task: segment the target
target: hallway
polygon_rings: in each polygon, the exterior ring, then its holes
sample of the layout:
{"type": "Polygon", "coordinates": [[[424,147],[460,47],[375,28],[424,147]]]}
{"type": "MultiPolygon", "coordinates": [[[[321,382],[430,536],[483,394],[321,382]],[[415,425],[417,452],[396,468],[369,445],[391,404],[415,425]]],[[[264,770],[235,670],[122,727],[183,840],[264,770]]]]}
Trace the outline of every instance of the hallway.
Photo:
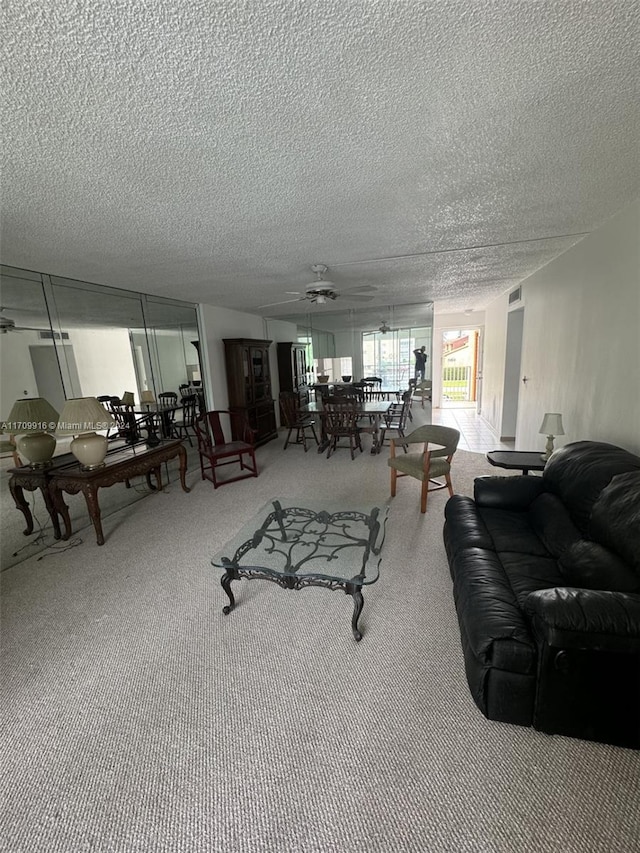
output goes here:
{"type": "Polygon", "coordinates": [[[476,412],[475,403],[467,407],[460,407],[432,408],[432,423],[457,428],[461,435],[458,447],[463,450],[472,452],[485,453],[492,450],[514,450],[514,442],[500,442],[495,432],[476,412]]]}

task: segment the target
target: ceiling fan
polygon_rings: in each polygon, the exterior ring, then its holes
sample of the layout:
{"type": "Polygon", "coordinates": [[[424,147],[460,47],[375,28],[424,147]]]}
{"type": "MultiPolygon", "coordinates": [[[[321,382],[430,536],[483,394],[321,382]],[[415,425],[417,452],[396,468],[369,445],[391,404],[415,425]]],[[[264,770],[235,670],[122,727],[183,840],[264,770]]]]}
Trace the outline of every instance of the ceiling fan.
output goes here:
{"type": "Polygon", "coordinates": [[[277,305],[301,301],[308,301],[314,304],[323,304],[343,296],[350,300],[370,301],[374,297],[360,294],[361,291],[373,291],[377,289],[371,285],[365,285],[340,291],[336,290],[335,284],[328,280],[322,279],[328,268],[322,264],[315,264],[311,268],[316,275],[316,281],[306,286],[304,292],[285,292],[298,298],[258,306],[258,308],[271,307],[277,305]]]}
{"type": "Polygon", "coordinates": [[[20,331],[42,331],[42,329],[33,327],[18,326],[14,320],[6,316],[2,313],[6,310],[4,307],[0,307],[0,334],[6,334],[7,332],[20,331]]]}

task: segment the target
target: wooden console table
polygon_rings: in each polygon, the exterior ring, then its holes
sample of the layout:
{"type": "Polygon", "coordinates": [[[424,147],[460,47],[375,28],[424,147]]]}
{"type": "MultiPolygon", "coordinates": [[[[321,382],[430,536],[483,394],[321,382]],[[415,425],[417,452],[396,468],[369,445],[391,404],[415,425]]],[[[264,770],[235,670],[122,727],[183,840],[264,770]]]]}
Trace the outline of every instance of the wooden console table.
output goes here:
{"type": "Polygon", "coordinates": [[[23,513],[27,525],[23,532],[25,536],[32,534],[34,529],[33,519],[29,504],[24,497],[24,490],[33,492],[39,489],[42,493],[45,505],[52,522],[55,540],[59,540],[61,536],[58,514],[55,509],[49,489],[49,478],[52,471],[58,468],[64,468],[78,462],[72,454],[69,453],[53,458],[51,466],[34,468],[28,465],[7,470],[10,475],[9,488],[17,508],[23,513]]]}
{"type": "Polygon", "coordinates": [[[84,495],[89,515],[95,528],[98,546],[104,544],[104,536],[101,523],[101,515],[98,500],[98,489],[111,486],[117,483],[126,482],[133,476],[154,474],[158,490],[162,490],[161,465],[172,458],[179,457],[181,488],[186,492],[190,491],[186,484],[187,456],[185,448],[180,440],[171,440],[151,448],[130,447],[107,455],[104,466],[91,470],[83,470],[78,463],[62,468],[51,468],[47,474],[50,496],[54,509],[63,519],[65,530],[62,539],[68,539],[72,532],[69,511],[62,497],[63,492],[70,494],[76,494],[81,491],[84,495]]]}

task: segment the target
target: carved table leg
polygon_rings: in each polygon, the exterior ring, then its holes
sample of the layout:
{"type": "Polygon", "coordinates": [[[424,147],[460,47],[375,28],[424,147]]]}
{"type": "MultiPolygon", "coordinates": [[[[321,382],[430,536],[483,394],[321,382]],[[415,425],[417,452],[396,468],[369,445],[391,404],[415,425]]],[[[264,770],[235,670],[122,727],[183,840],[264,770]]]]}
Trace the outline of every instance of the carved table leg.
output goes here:
{"type": "Polygon", "coordinates": [[[103,545],[105,540],[101,524],[101,516],[97,494],[97,488],[90,484],[83,486],[83,491],[87,505],[88,511],[96,532],[98,545],[103,545]]]}
{"type": "Polygon", "coordinates": [[[61,532],[59,522],[58,512],[56,510],[52,497],[47,484],[43,484],[40,488],[44,499],[45,505],[52,522],[54,534],[54,539],[59,540],[61,537],[61,532]]]}
{"type": "Polygon", "coordinates": [[[187,459],[187,455],[186,450],[181,444],[178,449],[180,469],[180,476],[181,486],[184,492],[190,492],[190,488],[186,484],[187,459]]]}
{"type": "Polygon", "coordinates": [[[10,492],[14,500],[16,506],[24,515],[27,526],[23,532],[24,536],[32,534],[34,528],[33,519],[28,502],[25,500],[22,487],[16,483],[13,477],[9,481],[10,492]]]}
{"type": "Polygon", "coordinates": [[[68,540],[72,532],[71,522],[68,508],[64,501],[61,490],[55,488],[53,482],[49,486],[49,491],[51,499],[55,512],[62,517],[65,529],[65,533],[60,537],[64,540],[68,540]]]}

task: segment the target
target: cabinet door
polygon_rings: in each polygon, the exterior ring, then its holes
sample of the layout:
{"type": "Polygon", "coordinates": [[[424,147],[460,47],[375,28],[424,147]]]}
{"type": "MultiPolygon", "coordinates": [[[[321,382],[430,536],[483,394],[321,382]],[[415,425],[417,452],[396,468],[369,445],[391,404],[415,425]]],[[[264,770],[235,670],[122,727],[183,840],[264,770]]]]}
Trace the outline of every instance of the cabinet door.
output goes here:
{"type": "Polygon", "coordinates": [[[257,403],[271,398],[270,377],[268,355],[268,349],[253,346],[249,348],[250,354],[250,362],[253,390],[252,402],[257,403]]]}
{"type": "Polygon", "coordinates": [[[298,387],[305,383],[306,375],[306,361],[304,348],[296,347],[293,352],[294,374],[294,385],[297,391],[298,387]]]}

